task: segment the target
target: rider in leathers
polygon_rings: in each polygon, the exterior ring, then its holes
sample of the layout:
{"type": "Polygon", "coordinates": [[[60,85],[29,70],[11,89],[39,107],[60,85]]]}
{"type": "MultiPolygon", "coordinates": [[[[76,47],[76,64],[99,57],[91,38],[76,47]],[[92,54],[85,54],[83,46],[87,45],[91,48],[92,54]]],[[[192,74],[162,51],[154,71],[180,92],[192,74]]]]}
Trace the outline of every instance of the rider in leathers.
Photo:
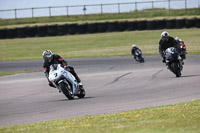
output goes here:
{"type": "Polygon", "coordinates": [[[160,56],[164,59],[161,61],[166,62],[165,59],[165,53],[164,53],[166,49],[170,47],[174,47],[177,48],[177,51],[180,52],[180,47],[178,43],[177,42],[173,37],[169,36],[169,33],[165,31],[161,33],[161,38],[159,42],[159,52],[160,56]]]}
{"type": "Polygon", "coordinates": [[[50,65],[55,64],[61,64],[65,69],[66,70],[70,72],[76,79],[80,86],[81,84],[82,86],[80,78],[78,76],[75,71],[73,67],[67,65],[67,63],[61,56],[57,54],[53,54],[50,50],[45,50],[42,55],[44,60],[43,65],[45,76],[49,82],[49,86],[54,87],[52,83],[49,81],[48,76],[49,78],[50,65]]]}
{"type": "Polygon", "coordinates": [[[137,46],[136,48],[136,44],[133,44],[132,47],[131,52],[135,60],[136,58],[136,52],[137,50],[141,51],[142,54],[142,52],[137,46]]]}

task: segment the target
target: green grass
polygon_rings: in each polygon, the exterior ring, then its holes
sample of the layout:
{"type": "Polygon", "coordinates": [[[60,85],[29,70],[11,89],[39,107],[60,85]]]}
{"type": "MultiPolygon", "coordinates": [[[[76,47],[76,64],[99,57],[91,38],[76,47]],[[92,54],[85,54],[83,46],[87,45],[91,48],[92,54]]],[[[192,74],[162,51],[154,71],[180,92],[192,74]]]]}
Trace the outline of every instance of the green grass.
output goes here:
{"type": "Polygon", "coordinates": [[[111,114],[107,114],[91,116],[87,116],[78,118],[67,119],[52,121],[45,121],[32,124],[19,125],[13,126],[4,127],[0,127],[0,132],[11,132],[15,133],[20,132],[33,132],[66,133],[64,132],[71,133],[112,133],[110,132],[119,133],[133,133],[131,132],[138,133],[156,133],[160,132],[165,133],[184,133],[182,132],[191,133],[200,133],[200,100],[195,100],[193,101],[176,104],[165,106],[153,107],[136,110],[130,111],[111,114]]]}
{"type": "MultiPolygon", "coordinates": [[[[109,33],[92,34],[74,35],[50,37],[44,37],[16,39],[8,39],[0,40],[0,61],[23,60],[38,60],[42,59],[42,52],[46,49],[50,49],[53,53],[57,53],[66,58],[75,58],[96,57],[100,57],[123,56],[130,56],[131,45],[134,43],[142,50],[144,55],[158,55],[158,43],[160,39],[160,35],[163,30],[148,30],[144,31],[117,32],[109,33]]],[[[200,28],[193,28],[191,29],[179,29],[167,30],[171,36],[178,36],[184,40],[186,44],[188,53],[195,55],[200,55],[200,28]]]]}
{"type": "Polygon", "coordinates": [[[83,22],[105,21],[115,20],[124,19],[135,19],[146,18],[165,17],[169,17],[186,16],[184,17],[192,16],[196,16],[200,15],[200,9],[196,8],[191,8],[191,9],[184,10],[186,9],[178,9],[174,10],[174,9],[169,10],[163,9],[148,9],[140,11],[135,11],[124,13],[114,13],[100,14],[80,15],[73,15],[68,17],[64,16],[44,17],[29,18],[9,19],[0,19],[0,27],[2,28],[6,26],[30,24],[41,24],[48,23],[46,24],[57,23],[69,23],[74,22],[78,23],[83,22]]]}

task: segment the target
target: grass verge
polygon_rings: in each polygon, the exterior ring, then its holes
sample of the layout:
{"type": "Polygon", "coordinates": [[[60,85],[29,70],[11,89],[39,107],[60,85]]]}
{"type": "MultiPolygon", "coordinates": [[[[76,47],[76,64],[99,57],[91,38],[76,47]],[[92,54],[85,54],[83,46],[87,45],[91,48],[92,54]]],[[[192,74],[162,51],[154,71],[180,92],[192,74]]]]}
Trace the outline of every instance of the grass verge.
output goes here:
{"type": "Polygon", "coordinates": [[[173,132],[180,133],[184,132],[193,133],[200,133],[200,100],[194,100],[194,101],[175,104],[170,105],[166,106],[153,107],[136,110],[130,111],[111,114],[106,114],[93,116],[89,116],[77,118],[67,119],[52,121],[48,121],[40,122],[32,124],[18,125],[14,126],[0,127],[0,132],[50,132],[65,133],[63,132],[72,133],[81,133],[85,132],[90,133],[96,132],[94,133],[108,133],[112,132],[119,133],[125,132],[126,133],[130,133],[134,132],[139,133],[139,132],[146,133],[154,133],[159,132],[166,133],[173,132]]]}
{"type": "MultiPolygon", "coordinates": [[[[0,40],[0,50],[1,48],[0,57],[0,61],[25,60],[42,60],[42,52],[46,49],[50,49],[53,53],[57,53],[66,58],[75,58],[96,57],[100,57],[123,56],[130,56],[131,54],[130,50],[132,44],[136,44],[142,50],[144,55],[158,55],[158,44],[160,39],[160,35],[163,30],[147,30],[143,31],[135,31],[119,32],[105,33],[93,34],[73,35],[67,36],[45,37],[30,38],[12,39],[8,39],[0,40]]],[[[200,28],[193,28],[191,29],[168,29],[169,34],[174,37],[178,36],[185,41],[187,48],[188,54],[199,55],[200,53],[200,28]]]]}
{"type": "Polygon", "coordinates": [[[165,9],[161,9],[157,8],[158,9],[149,9],[134,11],[122,13],[116,13],[98,14],[78,15],[71,15],[67,17],[66,16],[62,16],[44,17],[28,18],[8,19],[0,19],[0,27],[2,28],[6,26],[19,25],[23,26],[22,25],[38,24],[42,24],[61,23],[69,23],[76,22],[74,23],[87,22],[106,21],[124,19],[135,19],[146,18],[165,17],[169,17],[186,16],[184,17],[192,16],[196,16],[200,15],[200,10],[197,8],[191,8],[186,10],[184,9],[173,9],[169,10],[165,9]]]}

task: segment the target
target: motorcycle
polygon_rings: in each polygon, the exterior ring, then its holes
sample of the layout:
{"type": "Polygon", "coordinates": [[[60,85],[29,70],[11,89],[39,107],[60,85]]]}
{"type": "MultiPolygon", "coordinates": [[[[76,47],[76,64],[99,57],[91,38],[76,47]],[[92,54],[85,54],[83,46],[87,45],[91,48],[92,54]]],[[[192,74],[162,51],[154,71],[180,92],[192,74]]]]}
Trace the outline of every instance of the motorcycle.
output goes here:
{"type": "Polygon", "coordinates": [[[75,95],[76,96],[80,98],[84,98],[86,93],[85,94],[85,90],[82,85],[79,85],[76,80],[74,76],[69,72],[64,69],[61,65],[62,64],[53,64],[50,66],[49,79],[56,88],[61,92],[70,100],[74,99],[75,95]]]}
{"type": "Polygon", "coordinates": [[[187,55],[186,48],[185,44],[181,42],[180,45],[181,53],[181,57],[184,59],[186,59],[186,53],[187,55]]]}
{"type": "Polygon", "coordinates": [[[169,48],[167,48],[165,52],[165,60],[166,64],[170,70],[172,72],[177,76],[175,77],[179,77],[181,76],[181,72],[183,68],[182,63],[182,57],[181,59],[179,52],[175,49],[177,48],[171,47],[169,48]]]}
{"type": "Polygon", "coordinates": [[[141,63],[145,62],[143,56],[142,57],[142,52],[138,49],[137,49],[134,54],[134,56],[135,60],[139,62],[140,63],[141,63]]]}

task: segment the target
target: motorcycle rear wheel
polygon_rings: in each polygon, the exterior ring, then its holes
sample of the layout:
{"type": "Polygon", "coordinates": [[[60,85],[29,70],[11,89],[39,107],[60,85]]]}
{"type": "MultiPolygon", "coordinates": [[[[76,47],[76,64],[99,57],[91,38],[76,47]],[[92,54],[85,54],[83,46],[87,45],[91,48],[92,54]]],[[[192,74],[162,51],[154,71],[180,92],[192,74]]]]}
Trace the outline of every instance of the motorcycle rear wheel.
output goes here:
{"type": "Polygon", "coordinates": [[[74,99],[74,96],[72,90],[69,89],[67,85],[66,86],[63,82],[59,84],[59,87],[62,91],[65,96],[70,100],[74,99]]]}

